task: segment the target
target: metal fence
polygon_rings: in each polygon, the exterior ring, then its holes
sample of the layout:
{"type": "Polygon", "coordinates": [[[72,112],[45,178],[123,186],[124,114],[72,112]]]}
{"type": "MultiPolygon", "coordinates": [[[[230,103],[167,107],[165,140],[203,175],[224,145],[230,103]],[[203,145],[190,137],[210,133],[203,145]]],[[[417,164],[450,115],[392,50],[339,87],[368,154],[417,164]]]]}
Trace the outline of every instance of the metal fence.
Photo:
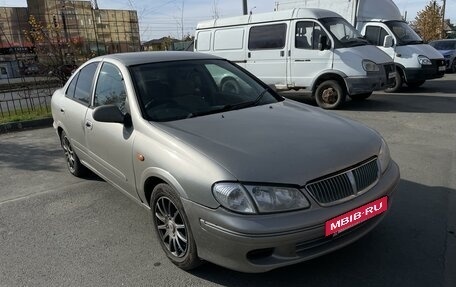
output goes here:
{"type": "Polygon", "coordinates": [[[23,77],[25,78],[5,79],[0,80],[0,120],[22,115],[31,115],[48,114],[50,111],[50,102],[52,94],[55,90],[61,86],[60,82],[56,79],[41,77],[23,77]]]}

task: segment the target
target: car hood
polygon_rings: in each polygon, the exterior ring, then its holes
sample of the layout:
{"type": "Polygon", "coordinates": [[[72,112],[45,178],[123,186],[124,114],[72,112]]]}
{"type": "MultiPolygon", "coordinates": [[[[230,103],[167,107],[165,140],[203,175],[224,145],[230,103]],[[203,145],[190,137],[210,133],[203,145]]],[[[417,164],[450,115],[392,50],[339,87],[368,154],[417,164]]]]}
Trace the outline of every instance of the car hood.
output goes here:
{"type": "Polygon", "coordinates": [[[378,154],[381,143],[380,138],[376,132],[360,124],[300,103],[289,100],[283,102],[194,118],[170,122],[154,124],[178,140],[191,146],[223,167],[240,181],[254,182],[285,183],[290,184],[303,185],[308,181],[346,168],[378,154]]]}
{"type": "Polygon", "coordinates": [[[381,50],[377,47],[373,45],[365,45],[361,46],[357,46],[346,48],[339,48],[335,50],[335,54],[339,56],[342,59],[352,60],[355,54],[359,59],[367,59],[373,61],[378,64],[391,63],[393,62],[392,58],[386,53],[381,50]]]}
{"type": "Polygon", "coordinates": [[[456,50],[438,50],[444,57],[446,56],[450,56],[456,52],[456,50]]]}
{"type": "Polygon", "coordinates": [[[443,58],[440,52],[438,51],[433,47],[427,44],[410,44],[412,45],[397,46],[396,48],[396,52],[402,54],[402,57],[405,58],[412,57],[412,55],[423,55],[429,58],[430,59],[441,59],[443,58]]]}

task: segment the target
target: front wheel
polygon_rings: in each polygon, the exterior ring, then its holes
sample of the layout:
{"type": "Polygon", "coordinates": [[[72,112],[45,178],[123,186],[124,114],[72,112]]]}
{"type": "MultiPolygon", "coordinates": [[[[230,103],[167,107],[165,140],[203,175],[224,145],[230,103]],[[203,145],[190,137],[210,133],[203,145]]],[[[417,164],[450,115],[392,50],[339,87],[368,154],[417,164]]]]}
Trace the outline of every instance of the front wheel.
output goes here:
{"type": "Polygon", "coordinates": [[[397,68],[396,71],[394,80],[394,84],[392,87],[385,89],[386,92],[391,93],[398,92],[402,87],[403,83],[403,79],[401,74],[397,68]]]}
{"type": "Polygon", "coordinates": [[[349,95],[351,99],[355,101],[359,101],[364,100],[368,98],[372,95],[372,92],[368,93],[366,93],[354,95],[349,95]]]}
{"type": "Polygon", "coordinates": [[[158,184],[153,191],[151,199],[151,207],[153,218],[153,224],[163,250],[172,263],[182,269],[187,270],[193,269],[199,266],[201,262],[197,255],[197,248],[191,230],[189,223],[181,202],[174,190],[168,184],[158,184]]]}
{"type": "Polygon", "coordinates": [[[333,80],[327,80],[319,84],[315,92],[315,99],[318,105],[319,106],[324,109],[336,109],[345,102],[346,95],[343,89],[337,81],[333,80]]]}

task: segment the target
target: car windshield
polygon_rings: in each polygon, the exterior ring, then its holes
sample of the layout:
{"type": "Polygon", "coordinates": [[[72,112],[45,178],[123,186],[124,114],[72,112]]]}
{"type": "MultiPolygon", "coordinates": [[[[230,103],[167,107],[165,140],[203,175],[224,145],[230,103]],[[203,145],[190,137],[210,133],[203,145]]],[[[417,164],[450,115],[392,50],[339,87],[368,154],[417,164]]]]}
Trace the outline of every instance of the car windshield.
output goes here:
{"type": "Polygon", "coordinates": [[[432,42],[429,44],[435,48],[435,49],[440,50],[456,50],[456,40],[454,41],[438,41],[432,42]]]}
{"type": "Polygon", "coordinates": [[[339,43],[343,47],[349,47],[365,45],[369,44],[355,28],[344,19],[339,17],[333,17],[321,19],[321,21],[325,27],[339,43]]]}
{"type": "Polygon", "coordinates": [[[196,117],[239,109],[247,108],[253,106],[274,103],[283,99],[267,86],[262,84],[226,60],[189,60],[181,61],[141,64],[130,68],[135,84],[144,118],[148,120],[162,122],[196,117]]]}
{"type": "Polygon", "coordinates": [[[418,44],[422,44],[423,42],[419,35],[405,22],[399,21],[390,21],[386,22],[387,27],[388,26],[395,36],[398,42],[397,44],[400,45],[418,44]]]}

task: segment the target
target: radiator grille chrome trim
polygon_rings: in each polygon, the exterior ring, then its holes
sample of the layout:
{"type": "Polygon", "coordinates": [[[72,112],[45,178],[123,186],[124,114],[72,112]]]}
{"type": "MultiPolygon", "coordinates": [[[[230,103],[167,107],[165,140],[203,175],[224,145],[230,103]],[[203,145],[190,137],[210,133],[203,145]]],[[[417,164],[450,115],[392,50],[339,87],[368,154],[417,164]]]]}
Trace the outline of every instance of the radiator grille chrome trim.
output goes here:
{"type": "Polygon", "coordinates": [[[377,183],[380,177],[380,169],[378,163],[377,158],[372,158],[372,159],[357,165],[352,168],[336,174],[309,183],[304,187],[314,199],[322,206],[329,206],[341,203],[352,199],[366,192],[377,183]]]}

